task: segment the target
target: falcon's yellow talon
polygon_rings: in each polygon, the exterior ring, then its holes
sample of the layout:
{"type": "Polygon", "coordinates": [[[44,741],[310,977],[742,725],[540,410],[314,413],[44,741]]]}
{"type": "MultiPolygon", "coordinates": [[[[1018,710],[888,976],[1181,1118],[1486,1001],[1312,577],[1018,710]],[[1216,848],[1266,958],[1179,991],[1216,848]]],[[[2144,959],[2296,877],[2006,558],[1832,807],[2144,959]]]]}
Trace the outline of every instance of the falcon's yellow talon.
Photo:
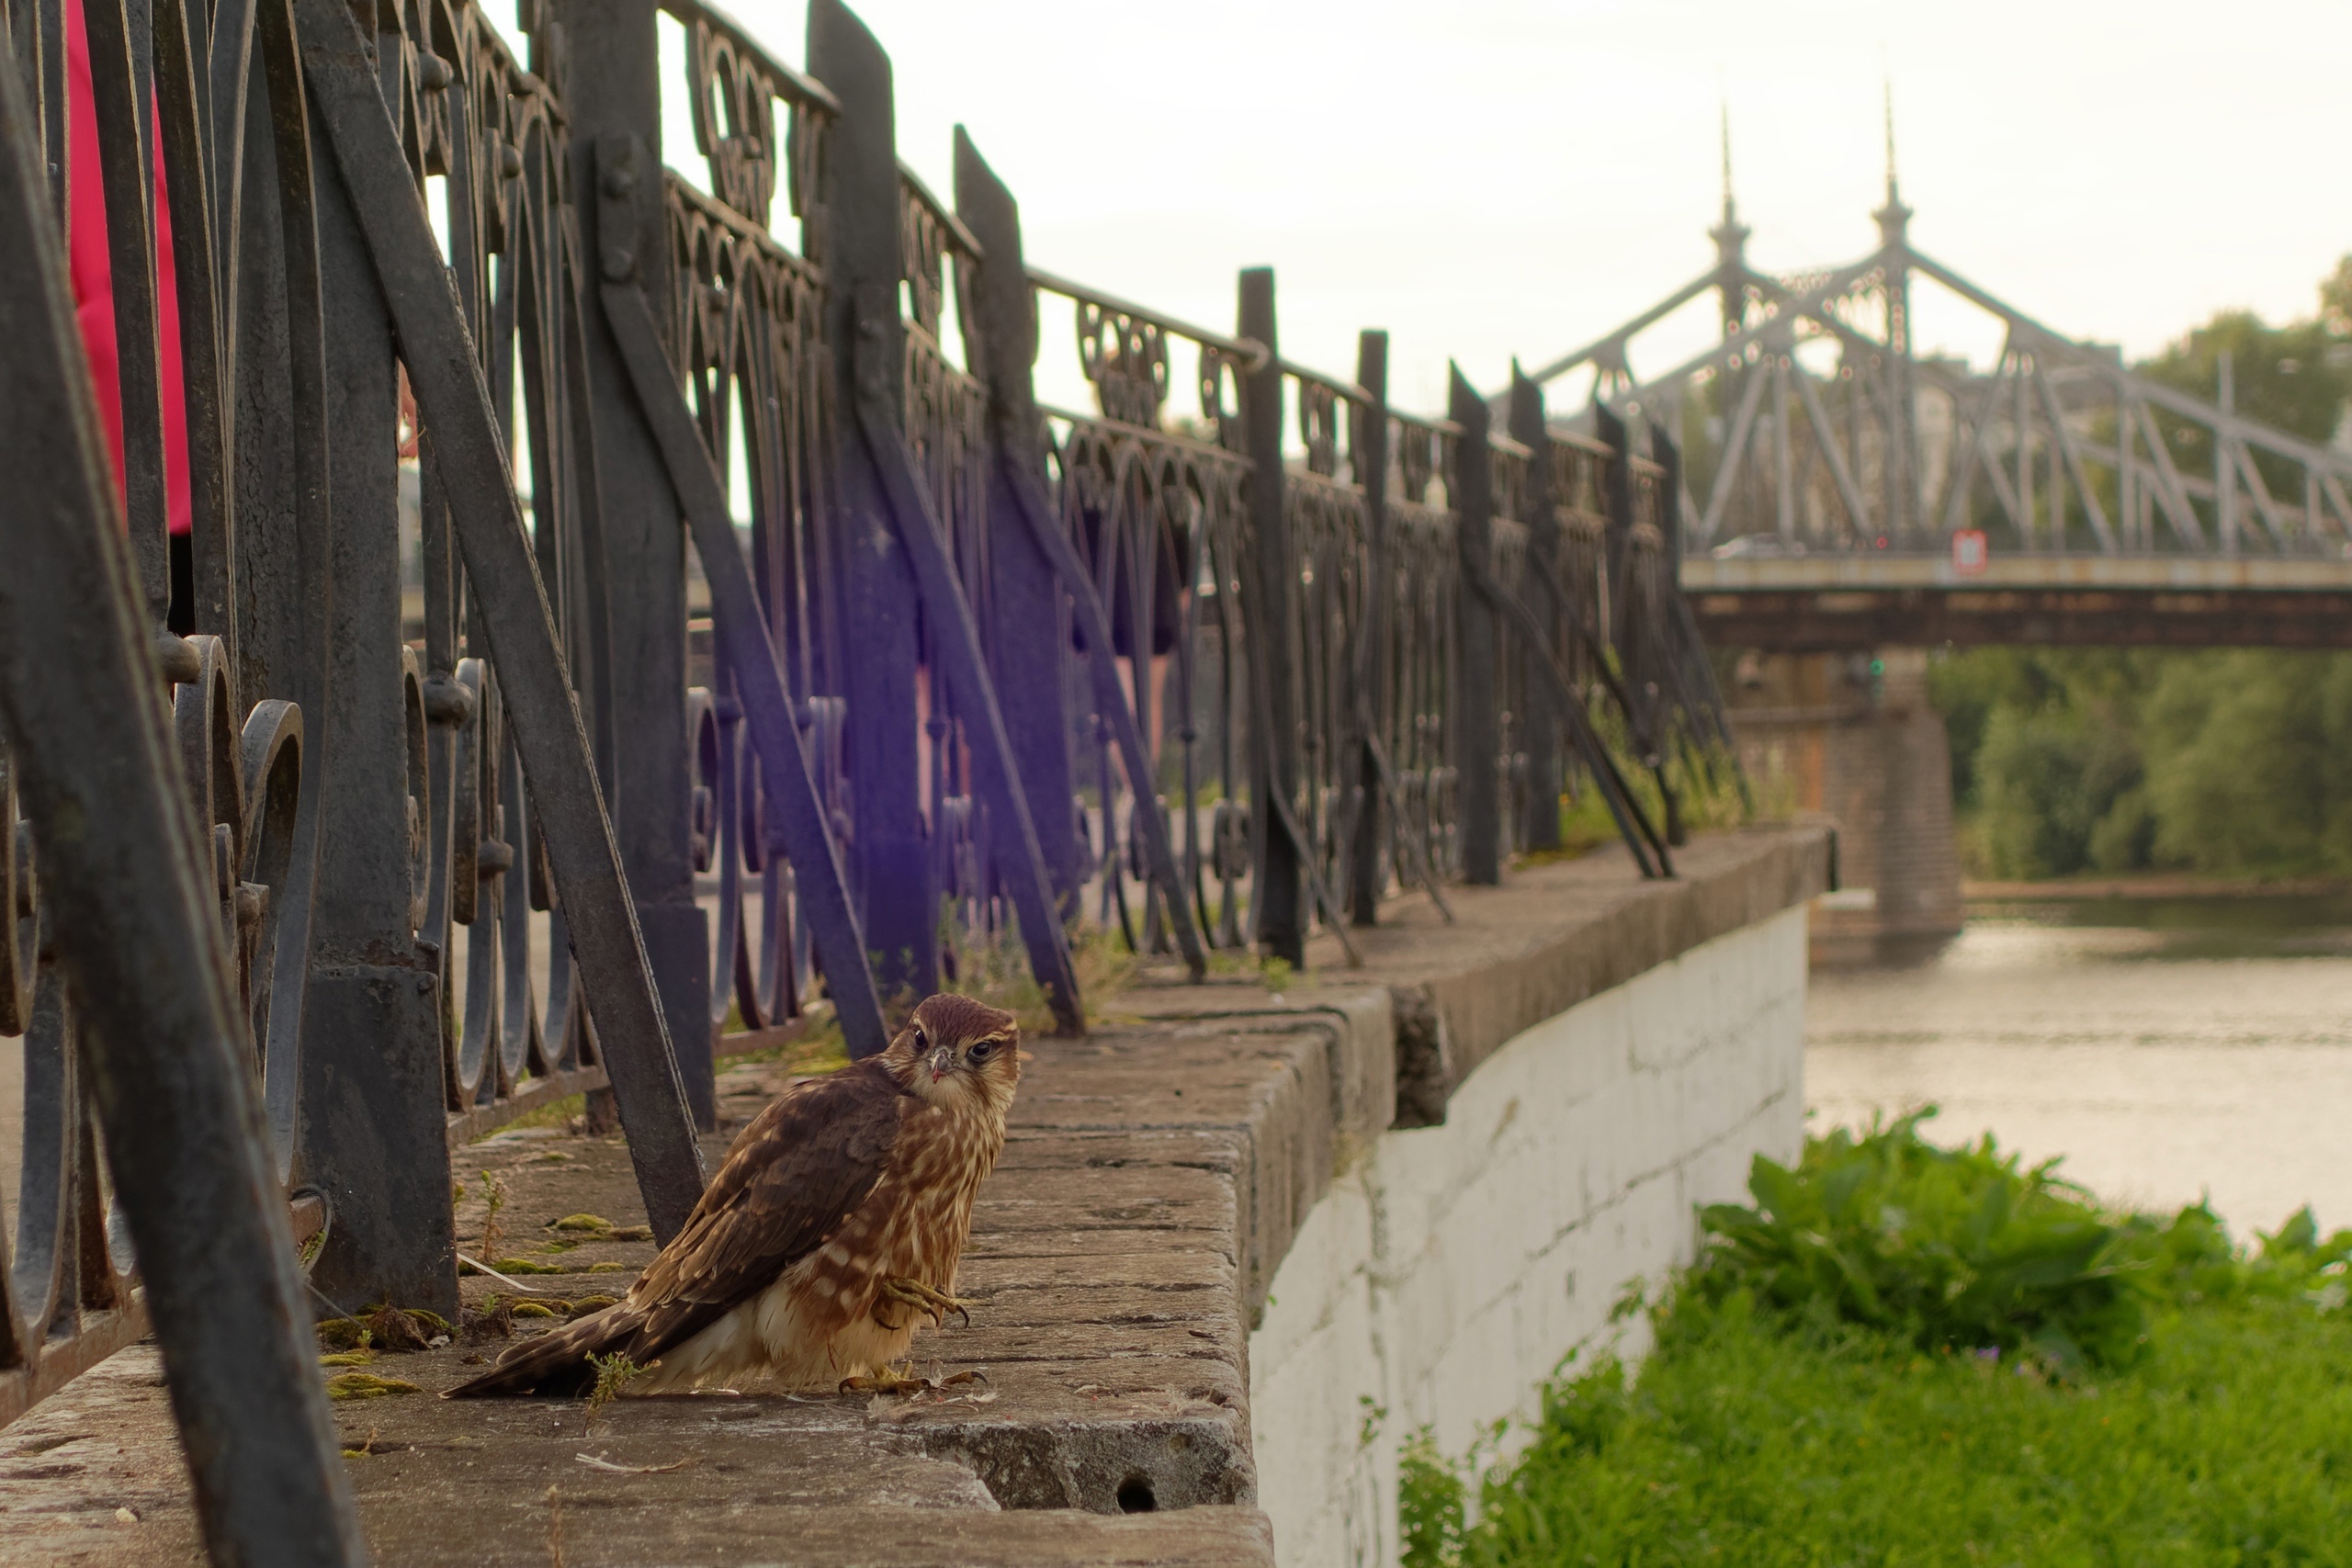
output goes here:
{"type": "Polygon", "coordinates": [[[888,1322],[882,1314],[885,1302],[896,1302],[932,1317],[935,1326],[944,1327],[944,1318],[950,1311],[959,1315],[967,1328],[970,1323],[967,1302],[908,1278],[895,1277],[882,1280],[871,1313],[876,1325],[894,1332],[911,1324],[911,1318],[899,1325],[888,1322]]]}
{"type": "Polygon", "coordinates": [[[872,1376],[854,1376],[842,1380],[838,1387],[838,1393],[915,1393],[936,1387],[934,1381],[915,1374],[910,1358],[903,1369],[887,1366],[872,1376]]]}

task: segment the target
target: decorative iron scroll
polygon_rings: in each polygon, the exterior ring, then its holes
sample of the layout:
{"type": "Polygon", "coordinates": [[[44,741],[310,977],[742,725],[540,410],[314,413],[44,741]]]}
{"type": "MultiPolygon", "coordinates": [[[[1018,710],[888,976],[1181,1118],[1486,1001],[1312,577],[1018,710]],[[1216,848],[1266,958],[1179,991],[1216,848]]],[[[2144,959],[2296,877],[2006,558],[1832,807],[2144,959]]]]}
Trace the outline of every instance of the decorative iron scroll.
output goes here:
{"type": "Polygon", "coordinates": [[[1364,805],[1362,780],[1351,774],[1351,741],[1358,730],[1357,656],[1369,613],[1368,545],[1364,495],[1357,487],[1322,477],[1312,466],[1318,461],[1336,464],[1337,399],[1327,395],[1319,399],[1302,383],[1302,423],[1310,429],[1307,473],[1285,476],[1284,512],[1296,567],[1284,581],[1294,599],[1292,649],[1271,678],[1291,682],[1293,711],[1301,732],[1294,809],[1310,842],[1313,858],[1330,886],[1349,886],[1355,818],[1364,805]]]}
{"type": "Polygon", "coordinates": [[[687,0],[665,0],[661,8],[685,27],[688,45],[686,94],[695,130],[695,150],[706,162],[709,188],[726,208],[761,231],[769,228],[779,164],[786,170],[788,209],[796,218],[816,217],[816,177],[825,125],[839,107],[820,85],[774,58],[756,39],[717,8],[687,0]],[[778,105],[783,107],[788,132],[780,146],[776,129],[778,105]]]}
{"type": "MultiPolygon", "coordinates": [[[[268,1113],[270,1167],[282,1190],[293,1182],[300,1106],[302,1024],[319,846],[315,758],[306,749],[304,703],[317,704],[324,627],[304,587],[322,574],[326,429],[320,400],[320,291],[294,29],[284,2],[256,6],[243,62],[209,37],[209,15],[166,0],[150,8],[87,0],[78,39],[62,0],[8,0],[0,6],[0,65],[26,112],[0,153],[49,172],[46,209],[8,220],[56,224],[40,243],[63,255],[74,180],[96,180],[108,229],[128,526],[142,605],[166,675],[164,697],[199,837],[208,902],[231,964],[243,1055],[268,1113]],[[293,113],[199,115],[197,82],[215,68],[229,72],[256,104],[291,104],[293,113]],[[87,61],[97,146],[66,145],[74,50],[87,61]],[[184,507],[190,526],[186,579],[175,602],[168,514],[184,507]],[[237,259],[273,269],[277,292],[232,288],[237,259]],[[178,403],[187,435],[183,463],[166,453],[165,402],[178,403]],[[231,211],[214,200],[219,180],[243,178],[248,197],[231,211]],[[169,230],[177,266],[159,271],[160,233],[169,230]],[[162,380],[167,345],[179,351],[181,380],[162,380]],[[287,296],[312,307],[282,319],[287,296]]],[[[15,1208],[0,1238],[0,1423],[141,1329],[130,1258],[77,1059],[83,1010],[69,997],[54,945],[56,889],[43,887],[43,842],[60,825],[20,818],[17,771],[0,741],[0,1034],[24,1076],[23,1118],[15,1146],[0,1150],[22,1170],[15,1208]]],[[[47,283],[29,269],[2,282],[30,311],[47,283]]]]}
{"type": "MultiPolygon", "coordinates": [[[[563,118],[548,79],[525,68],[475,5],[447,0],[401,0],[392,104],[421,192],[431,176],[443,178],[447,255],[507,450],[527,446],[529,509],[537,559],[591,725],[606,698],[598,689],[604,581],[591,468],[573,407],[583,350],[578,289],[582,264],[563,118]]],[[[420,431],[424,688],[431,701],[428,900],[420,935],[444,954],[446,1075],[451,1110],[493,1104],[535,1079],[575,1072],[597,1061],[540,841],[542,832],[503,715],[504,699],[455,548],[426,426],[420,431]],[[457,961],[454,926],[465,928],[464,960],[457,961]]],[[[560,73],[561,30],[533,8],[532,60],[560,73]]],[[[395,35],[379,33],[379,49],[390,53],[395,35]]]]}
{"type": "MultiPolygon", "coordinates": [[[[673,355],[708,449],[723,474],[734,467],[740,429],[750,552],[769,640],[780,654],[787,690],[808,716],[805,739],[835,841],[845,847],[854,831],[854,816],[841,758],[839,672],[845,652],[831,559],[835,535],[818,522],[828,515],[831,399],[820,320],[820,287],[815,268],[747,218],[668,173],[664,191],[671,235],[673,355]]],[[[696,847],[695,870],[719,875],[710,998],[714,1023],[725,1020],[730,1008],[746,1029],[773,1027],[799,1013],[815,980],[811,950],[785,845],[767,820],[767,787],[741,729],[741,709],[723,652],[715,652],[711,689],[691,693],[690,725],[696,744],[696,786],[716,814],[714,828],[696,847]],[[746,915],[744,875],[758,878],[758,915],[746,915]]]]}
{"type": "MultiPolygon", "coordinates": [[[[966,599],[981,628],[992,625],[987,476],[987,392],[976,377],[948,358],[943,337],[945,302],[954,298],[958,323],[969,321],[968,277],[978,258],[977,243],[956,218],[917,178],[902,169],[899,182],[900,259],[906,291],[903,427],[932,513],[947,532],[946,544],[966,599]]],[[[922,680],[928,760],[925,801],[932,818],[933,878],[960,928],[978,936],[1006,928],[1012,914],[992,863],[995,840],[975,774],[967,738],[936,637],[926,637],[922,680]]]]}
{"type": "Polygon", "coordinates": [[[1459,577],[1453,515],[1421,501],[1393,496],[1388,502],[1391,545],[1385,587],[1388,593],[1387,709],[1378,716],[1384,745],[1398,777],[1397,833],[1427,844],[1437,875],[1451,878],[1461,873],[1459,769],[1451,716],[1458,697],[1460,657],[1457,616],[1459,577]]]}
{"type": "Polygon", "coordinates": [[[0,916],[0,1034],[23,1084],[17,1146],[1,1150],[18,1168],[15,1202],[0,1237],[0,1425],[14,1418],[79,1370],[144,1333],[145,1315],[134,1306],[132,1268],[110,1183],[96,1153],[95,1110],[78,1066],[77,1018],[54,944],[54,915],[40,887],[37,825],[20,817],[16,771],[6,739],[0,739],[0,874],[5,874],[6,907],[0,916]]]}
{"type": "Polygon", "coordinates": [[[1244,591],[1255,546],[1243,494],[1251,465],[1238,454],[1238,428],[1224,372],[1239,359],[1232,341],[1099,295],[1070,291],[1076,367],[1095,392],[1093,413],[1049,411],[1045,431],[1046,471],[1057,515],[1107,614],[1128,705],[1156,776],[1131,778],[1083,667],[1083,635],[1066,619],[1057,635],[1065,652],[1079,794],[1072,809],[1096,919],[1147,952],[1172,951],[1159,891],[1151,885],[1138,813],[1156,810],[1170,824],[1194,921],[1212,945],[1235,946],[1248,941],[1251,829],[1245,789],[1251,766],[1248,694],[1253,657],[1244,591]],[[1200,353],[1203,414],[1214,442],[1166,428],[1171,344],[1190,340],[1200,353]]]}
{"type": "Polygon", "coordinates": [[[1170,379],[1167,332],[1159,323],[1136,314],[1083,299],[1075,301],[1080,367],[1096,393],[1098,407],[1105,420],[1146,429],[1159,429],[1170,379]]]}

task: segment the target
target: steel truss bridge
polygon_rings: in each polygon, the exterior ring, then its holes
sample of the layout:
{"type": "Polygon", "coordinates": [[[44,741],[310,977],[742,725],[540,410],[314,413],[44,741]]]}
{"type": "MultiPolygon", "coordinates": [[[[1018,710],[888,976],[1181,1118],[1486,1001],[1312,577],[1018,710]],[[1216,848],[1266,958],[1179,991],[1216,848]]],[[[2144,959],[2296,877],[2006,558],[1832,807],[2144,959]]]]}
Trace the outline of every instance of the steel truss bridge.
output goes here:
{"type": "Polygon", "coordinates": [[[2132,372],[2115,349],[2066,337],[1915,247],[1893,169],[1892,133],[1878,248],[1849,264],[1780,277],[1753,267],[1730,188],[1728,149],[1714,265],[1611,332],[1531,373],[1539,385],[1589,368],[1595,406],[1671,433],[1684,455],[1686,481],[1674,501],[1683,545],[1681,581],[1711,641],[1794,650],[1951,642],[2352,645],[2352,452],[2306,441],[2236,412],[2226,359],[2213,402],[2132,372]],[[2001,348],[1988,369],[1916,351],[1912,296],[1923,280],[1978,309],[2000,330],[2001,348]],[[1721,343],[1653,375],[1635,371],[1633,347],[1663,322],[1711,295],[1720,316],[1721,343]]]}

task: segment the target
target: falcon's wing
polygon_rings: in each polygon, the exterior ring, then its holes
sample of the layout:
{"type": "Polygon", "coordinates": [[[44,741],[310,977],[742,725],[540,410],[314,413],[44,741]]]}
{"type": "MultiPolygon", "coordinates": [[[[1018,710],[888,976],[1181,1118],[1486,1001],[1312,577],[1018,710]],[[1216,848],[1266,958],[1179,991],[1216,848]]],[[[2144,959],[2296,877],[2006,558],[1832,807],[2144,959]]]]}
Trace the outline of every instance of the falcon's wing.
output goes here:
{"type": "Polygon", "coordinates": [[[818,1247],[870,1193],[885,1168],[899,1126],[903,1089],[875,1059],[797,1086],[770,1104],[741,1135],[684,1228],[629,1290],[628,1303],[647,1314],[629,1348],[631,1359],[644,1363],[699,1331],[818,1247]]]}

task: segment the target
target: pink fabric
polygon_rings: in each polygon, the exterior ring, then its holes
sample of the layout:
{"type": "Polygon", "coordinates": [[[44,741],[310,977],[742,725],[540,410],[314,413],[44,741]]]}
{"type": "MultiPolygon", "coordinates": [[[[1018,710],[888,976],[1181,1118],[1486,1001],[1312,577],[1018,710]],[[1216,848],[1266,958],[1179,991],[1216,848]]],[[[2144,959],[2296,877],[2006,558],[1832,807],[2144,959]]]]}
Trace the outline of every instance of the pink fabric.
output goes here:
{"type": "MultiPolygon", "coordinates": [[[[68,121],[69,261],[79,325],[117,477],[119,498],[124,484],[124,444],[116,325],[97,129],[89,51],[82,0],[66,0],[69,111],[68,121]]],[[[155,163],[155,208],[161,378],[169,533],[188,533],[191,514],[185,395],[172,234],[159,142],[155,163]]]]}

